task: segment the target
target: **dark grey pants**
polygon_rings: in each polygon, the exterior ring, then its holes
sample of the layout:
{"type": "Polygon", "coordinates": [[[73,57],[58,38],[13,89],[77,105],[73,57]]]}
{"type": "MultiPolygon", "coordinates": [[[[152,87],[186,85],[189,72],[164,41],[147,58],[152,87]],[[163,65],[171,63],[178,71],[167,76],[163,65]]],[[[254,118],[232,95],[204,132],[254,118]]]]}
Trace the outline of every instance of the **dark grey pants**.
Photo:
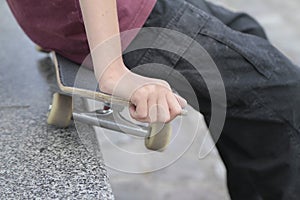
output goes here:
{"type": "MultiPolygon", "coordinates": [[[[233,13],[221,7],[199,0],[159,0],[144,27],[163,27],[182,32],[197,41],[207,51],[218,67],[225,85],[227,100],[227,109],[225,125],[220,138],[211,133],[216,140],[218,149],[227,169],[227,178],[229,191],[232,199],[254,200],[265,199],[300,199],[300,85],[300,69],[291,62],[269,43],[263,30],[255,20],[246,14],[242,13],[233,13]]],[[[189,102],[195,108],[199,107],[208,125],[211,118],[211,107],[212,103],[207,87],[203,78],[187,60],[166,51],[151,49],[142,49],[124,55],[125,64],[132,69],[139,65],[147,63],[160,63],[170,66],[185,77],[190,83],[197,96],[199,106],[189,102]]],[[[188,92],[179,88],[178,92],[189,101],[189,96],[188,92]]],[[[132,45],[142,38],[138,36],[132,45]]],[[[169,77],[159,77],[167,80],[169,77]]],[[[160,42],[153,38],[153,42],[160,42]]]]}

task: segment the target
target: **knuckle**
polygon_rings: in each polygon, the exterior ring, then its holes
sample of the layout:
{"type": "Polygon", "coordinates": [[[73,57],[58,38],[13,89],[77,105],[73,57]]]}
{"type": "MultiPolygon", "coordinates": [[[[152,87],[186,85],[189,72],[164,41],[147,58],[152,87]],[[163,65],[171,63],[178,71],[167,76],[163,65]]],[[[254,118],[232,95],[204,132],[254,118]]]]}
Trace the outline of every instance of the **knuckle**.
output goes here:
{"type": "Polygon", "coordinates": [[[148,88],[147,92],[151,94],[152,94],[157,91],[157,89],[155,85],[148,85],[147,90],[148,88]]]}

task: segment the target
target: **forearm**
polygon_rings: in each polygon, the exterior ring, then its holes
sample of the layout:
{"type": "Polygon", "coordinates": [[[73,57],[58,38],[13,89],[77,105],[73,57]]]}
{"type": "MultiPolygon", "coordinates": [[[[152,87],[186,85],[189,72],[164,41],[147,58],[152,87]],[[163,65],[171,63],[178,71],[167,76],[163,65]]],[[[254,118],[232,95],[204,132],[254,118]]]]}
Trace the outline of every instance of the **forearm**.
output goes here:
{"type": "Polygon", "coordinates": [[[145,122],[153,122],[157,121],[164,122],[171,120],[181,113],[181,107],[186,106],[186,101],[180,97],[174,95],[168,83],[164,81],[156,79],[144,77],[130,72],[123,63],[119,31],[119,27],[116,0],[80,0],[80,3],[86,31],[94,66],[95,73],[101,91],[120,97],[127,99],[132,102],[130,109],[131,116],[137,120],[145,122]]]}
{"type": "Polygon", "coordinates": [[[116,79],[123,74],[127,70],[123,63],[122,57],[121,44],[119,33],[119,26],[116,0],[80,0],[80,4],[82,12],[87,36],[91,52],[92,60],[93,58],[94,68],[96,77],[99,82],[104,79],[112,78],[116,79]],[[104,71],[106,76],[104,78],[104,71]]]}

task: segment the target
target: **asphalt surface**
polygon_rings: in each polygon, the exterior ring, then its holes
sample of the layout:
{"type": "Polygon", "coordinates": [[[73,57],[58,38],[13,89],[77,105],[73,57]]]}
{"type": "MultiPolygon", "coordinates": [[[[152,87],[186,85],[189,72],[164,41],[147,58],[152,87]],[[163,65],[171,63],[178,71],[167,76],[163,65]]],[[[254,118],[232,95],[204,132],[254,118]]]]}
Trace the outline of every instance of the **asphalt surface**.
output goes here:
{"type": "MultiPolygon", "coordinates": [[[[91,153],[79,138],[74,125],[67,129],[60,129],[49,126],[46,122],[48,107],[51,101],[52,89],[51,85],[54,77],[51,68],[52,64],[48,55],[36,52],[34,45],[24,34],[15,21],[7,6],[5,1],[0,1],[0,104],[0,199],[98,199],[114,199],[111,188],[109,184],[107,173],[100,152],[96,153],[91,153]]],[[[85,127],[86,132],[92,137],[94,134],[93,128],[85,127]]]]}

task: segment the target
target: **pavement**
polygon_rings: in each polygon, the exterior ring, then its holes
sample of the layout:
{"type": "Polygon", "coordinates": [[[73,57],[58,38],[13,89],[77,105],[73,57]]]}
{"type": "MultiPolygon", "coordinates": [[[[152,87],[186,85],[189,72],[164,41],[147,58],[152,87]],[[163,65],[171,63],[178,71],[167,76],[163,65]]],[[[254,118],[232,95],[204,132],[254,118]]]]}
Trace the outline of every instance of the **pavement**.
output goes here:
{"type": "MultiPolygon", "coordinates": [[[[74,126],[67,129],[60,129],[46,125],[46,118],[52,92],[49,83],[53,82],[53,74],[51,70],[51,62],[49,58],[46,54],[38,53],[35,49],[34,45],[24,34],[16,23],[7,6],[5,1],[0,1],[0,104],[0,199],[5,200],[14,199],[114,199],[102,157],[96,156],[89,152],[79,137],[74,126]]],[[[92,129],[90,130],[86,126],[86,132],[94,133],[92,129]]]]}
{"type": "MultiPolygon", "coordinates": [[[[92,129],[87,126],[82,125],[79,132],[74,125],[67,129],[57,129],[46,124],[46,115],[52,92],[53,72],[51,72],[51,62],[47,55],[36,52],[33,43],[28,39],[17,25],[8,9],[5,1],[0,1],[0,132],[0,199],[109,199],[132,200],[168,200],[187,199],[196,200],[200,199],[209,200],[229,199],[226,184],[226,171],[215,148],[211,151],[212,143],[211,139],[203,143],[207,130],[201,115],[189,109],[189,115],[183,125],[179,128],[180,120],[173,123],[174,129],[180,135],[187,135],[177,147],[182,151],[175,152],[170,149],[162,153],[151,153],[144,148],[142,140],[113,132],[108,132],[98,128],[92,129]],[[95,153],[89,151],[88,146],[82,138],[84,133],[89,133],[90,140],[100,141],[95,153]],[[200,126],[195,128],[197,135],[192,135],[183,130],[195,126],[195,120],[200,120],[200,126]],[[200,152],[210,153],[205,156],[199,156],[200,152]],[[192,142],[187,139],[196,136],[192,142]]],[[[294,62],[300,66],[300,15],[296,14],[300,8],[300,2],[296,0],[283,1],[279,0],[252,1],[240,0],[214,0],[214,2],[227,6],[233,9],[250,13],[263,25],[271,41],[294,62]]]]}

